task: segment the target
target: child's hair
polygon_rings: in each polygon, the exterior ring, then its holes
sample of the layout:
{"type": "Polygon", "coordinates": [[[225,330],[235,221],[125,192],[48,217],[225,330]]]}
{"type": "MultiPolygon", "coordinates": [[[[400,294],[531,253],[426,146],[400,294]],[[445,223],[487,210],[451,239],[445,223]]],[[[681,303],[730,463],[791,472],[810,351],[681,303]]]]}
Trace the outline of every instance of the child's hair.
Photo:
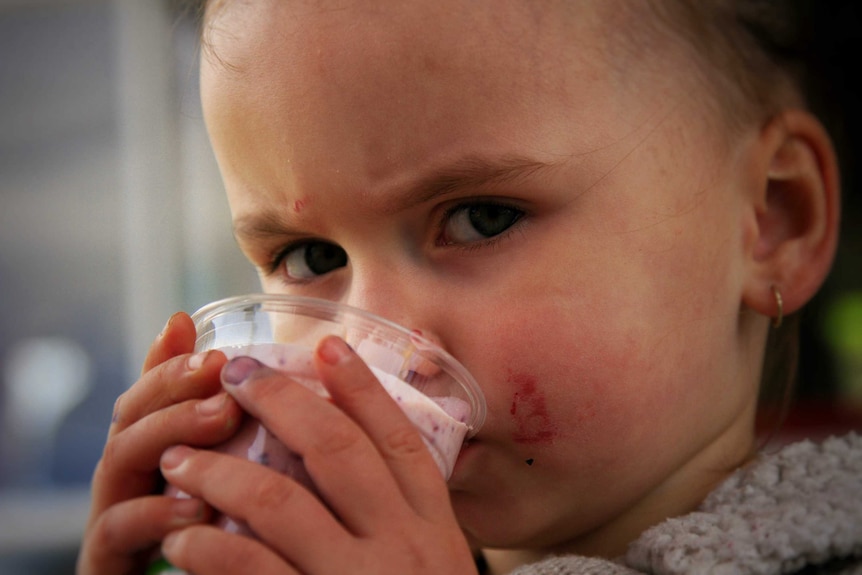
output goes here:
{"type": "MultiPolygon", "coordinates": [[[[631,54],[649,53],[651,46],[665,45],[669,40],[692,54],[699,70],[698,80],[708,87],[701,93],[713,95],[702,103],[712,107],[731,129],[769,121],[780,109],[789,106],[805,107],[820,119],[835,142],[839,160],[845,155],[842,110],[849,108],[835,93],[835,79],[841,78],[840,55],[847,54],[853,33],[849,28],[856,23],[854,2],[810,0],[634,0],[614,9],[614,23],[625,27],[625,33],[615,34],[613,28],[609,29],[613,45],[631,54]]],[[[797,314],[786,318],[781,327],[770,331],[762,379],[762,405],[783,413],[792,394],[798,356],[799,318],[797,314]]],[[[191,10],[201,23],[228,0],[187,0],[191,10]]],[[[201,36],[204,49],[208,48],[204,29],[201,36]]],[[[845,168],[842,178],[848,180],[845,168]]]]}

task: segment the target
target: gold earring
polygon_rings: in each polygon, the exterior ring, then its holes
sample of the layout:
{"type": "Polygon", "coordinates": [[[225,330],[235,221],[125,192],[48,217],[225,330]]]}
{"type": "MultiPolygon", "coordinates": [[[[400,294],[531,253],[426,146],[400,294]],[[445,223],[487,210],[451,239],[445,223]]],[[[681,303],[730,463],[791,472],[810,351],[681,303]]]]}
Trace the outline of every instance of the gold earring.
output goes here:
{"type": "Polygon", "coordinates": [[[773,318],[772,324],[773,328],[779,328],[783,321],[783,299],[780,292],[778,288],[773,284],[771,287],[776,303],[777,309],[777,313],[775,318],[773,318]]]}

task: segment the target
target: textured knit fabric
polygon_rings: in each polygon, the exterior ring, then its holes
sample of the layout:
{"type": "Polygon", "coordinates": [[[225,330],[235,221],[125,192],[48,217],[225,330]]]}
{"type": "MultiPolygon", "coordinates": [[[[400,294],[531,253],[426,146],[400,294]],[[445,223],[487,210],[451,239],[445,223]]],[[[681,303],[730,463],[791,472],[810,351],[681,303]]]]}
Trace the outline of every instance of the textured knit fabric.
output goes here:
{"type": "Polygon", "coordinates": [[[695,512],[665,521],[647,530],[631,544],[625,557],[616,562],[575,556],[559,556],[517,569],[512,575],[650,574],[659,575],[697,574],[736,575],[821,574],[862,575],[862,436],[851,434],[841,438],[832,438],[818,445],[808,441],[789,445],[774,455],[761,455],[755,463],[737,471],[708,496],[695,512]]]}

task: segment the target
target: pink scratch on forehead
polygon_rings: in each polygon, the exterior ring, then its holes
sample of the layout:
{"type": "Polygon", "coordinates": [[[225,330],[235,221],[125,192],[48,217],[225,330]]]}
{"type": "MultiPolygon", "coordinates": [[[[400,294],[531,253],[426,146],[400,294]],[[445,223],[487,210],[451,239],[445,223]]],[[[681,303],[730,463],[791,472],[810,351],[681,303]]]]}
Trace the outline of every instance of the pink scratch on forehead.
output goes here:
{"type": "Polygon", "coordinates": [[[304,198],[300,198],[294,201],[293,205],[293,209],[296,214],[300,213],[310,202],[310,198],[306,197],[304,198]]]}

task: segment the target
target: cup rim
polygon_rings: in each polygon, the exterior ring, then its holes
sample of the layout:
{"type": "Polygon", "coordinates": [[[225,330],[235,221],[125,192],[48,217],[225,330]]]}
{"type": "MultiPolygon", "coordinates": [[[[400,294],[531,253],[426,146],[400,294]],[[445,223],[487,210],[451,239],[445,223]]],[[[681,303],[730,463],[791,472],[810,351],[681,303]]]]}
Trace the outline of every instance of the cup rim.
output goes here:
{"type": "Polygon", "coordinates": [[[201,327],[218,315],[230,310],[262,304],[273,304],[276,310],[289,308],[307,315],[308,311],[318,312],[310,317],[335,321],[344,316],[351,316],[365,322],[373,323],[393,331],[414,343],[419,350],[428,349],[441,358],[450,375],[459,383],[466,393],[471,409],[471,420],[468,424],[468,437],[472,437],[483,425],[487,409],[483,393],[476,380],[462,363],[439,345],[417,333],[412,332],[404,327],[375,313],[338,302],[314,297],[284,294],[251,293],[242,295],[228,297],[205,304],[191,315],[196,331],[196,339],[200,334],[201,327]]]}

